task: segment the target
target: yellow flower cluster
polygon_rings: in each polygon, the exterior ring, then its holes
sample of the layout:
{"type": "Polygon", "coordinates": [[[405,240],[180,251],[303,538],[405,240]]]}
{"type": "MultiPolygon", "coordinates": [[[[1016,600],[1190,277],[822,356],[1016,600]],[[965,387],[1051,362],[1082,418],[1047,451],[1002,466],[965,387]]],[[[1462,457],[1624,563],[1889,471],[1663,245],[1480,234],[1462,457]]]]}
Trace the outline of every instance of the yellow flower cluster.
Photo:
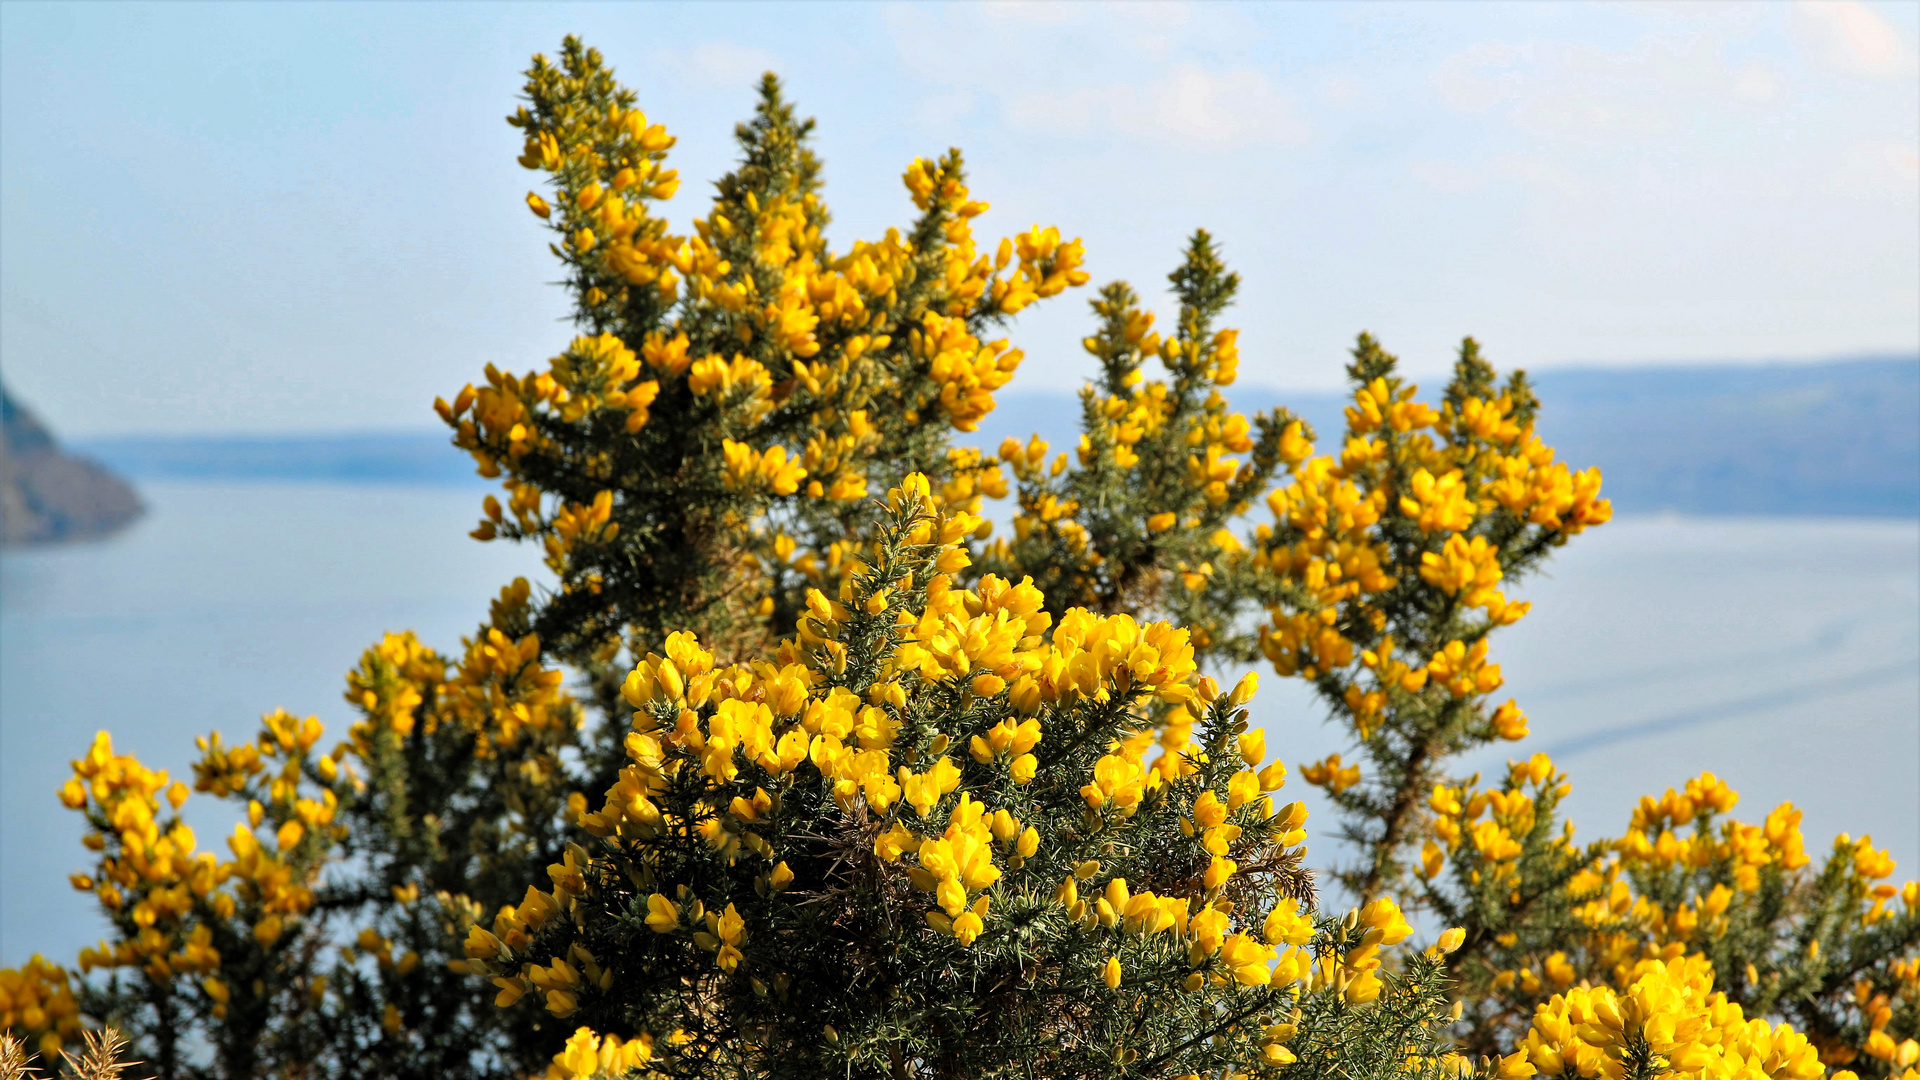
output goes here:
{"type": "MultiPolygon", "coordinates": [[[[1513,420],[1511,397],[1469,397],[1436,410],[1413,399],[1417,389],[1385,375],[1358,387],[1346,412],[1349,436],[1338,458],[1315,455],[1298,421],[1288,426],[1279,445],[1291,479],[1267,498],[1276,522],[1262,531],[1254,563],[1302,589],[1311,602],[1290,608],[1275,607],[1261,647],[1280,673],[1315,679],[1347,668],[1362,655],[1373,686],[1350,681],[1347,696],[1363,738],[1392,699],[1436,685],[1457,697],[1483,696],[1502,685],[1498,666],[1486,662],[1486,639],[1447,641],[1418,668],[1392,661],[1392,639],[1366,650],[1350,639],[1382,630],[1386,616],[1367,599],[1395,587],[1399,580],[1384,531],[1397,520],[1409,523],[1433,546],[1419,553],[1418,577],[1461,608],[1484,610],[1487,629],[1523,618],[1527,604],[1508,602],[1499,588],[1504,576],[1500,544],[1473,529],[1498,510],[1566,537],[1609,519],[1611,505],[1598,498],[1598,470],[1572,475],[1531,432],[1513,420]]],[[[1503,738],[1524,734],[1524,723],[1505,718],[1503,738]]]]}
{"type": "Polygon", "coordinates": [[[565,1046],[554,1058],[545,1075],[546,1080],[592,1080],[599,1077],[620,1078],[645,1065],[653,1057],[653,1039],[644,1033],[636,1039],[624,1041],[615,1035],[600,1036],[587,1027],[579,1027],[567,1041],[565,1046]]]}
{"type": "MultiPolygon", "coordinates": [[[[1008,438],[999,448],[997,463],[1009,466],[1020,483],[1012,539],[987,546],[986,562],[1043,576],[1057,604],[1114,609],[1116,593],[1162,595],[1166,578],[1186,593],[1172,604],[1153,605],[1155,613],[1179,614],[1198,650],[1211,647],[1222,627],[1185,609],[1204,610],[1218,571],[1245,563],[1245,545],[1226,527],[1264,483],[1262,467],[1240,456],[1255,448],[1250,418],[1232,411],[1218,389],[1238,377],[1237,330],[1217,329],[1186,311],[1177,331],[1163,335],[1126,285],[1109,285],[1093,305],[1103,327],[1082,344],[1104,367],[1104,377],[1082,394],[1084,432],[1072,454],[1057,453],[1037,436],[1026,442],[1008,438]],[[1107,505],[1116,487],[1136,496],[1121,519],[1087,514],[1088,507],[1107,505]],[[1142,367],[1151,360],[1165,367],[1167,378],[1147,379],[1142,367]],[[1126,561],[1109,565],[1115,541],[1129,547],[1126,561]]],[[[1196,249],[1212,259],[1210,243],[1201,238],[1196,249]]]]}
{"type": "MultiPolygon", "coordinates": [[[[73,875],[74,887],[94,893],[115,924],[116,937],[80,952],[80,969],[137,967],[156,984],[184,980],[212,1019],[226,1018],[234,996],[269,993],[259,979],[261,959],[285,950],[290,931],[312,913],[318,881],[346,827],[335,823],[341,792],[365,791],[348,759],[373,767],[388,742],[432,734],[448,723],[474,734],[473,750],[483,758],[524,742],[524,731],[565,731],[571,726],[570,704],[559,691],[560,673],[541,666],[537,638],[512,641],[491,626],[474,640],[450,679],[447,662],[408,634],[390,635],[366,653],[348,677],[347,700],[365,715],[348,740],[322,756],[315,747],[325,732],[318,720],[276,712],[263,717],[257,738],[228,747],[217,733],[200,739],[192,788],[219,798],[243,801],[246,818],[229,839],[230,860],[198,850],[193,832],[176,816],[190,789],[114,751],[108,734],[101,732],[60,793],[67,806],[85,812],[94,829],[84,839],[100,856],[91,873],[73,875]],[[176,815],[163,817],[163,797],[176,815]]],[[[357,943],[385,969],[405,975],[421,963],[413,950],[395,957],[391,941],[368,928],[357,943]]],[[[521,621],[530,591],[524,579],[505,589],[493,606],[496,621],[521,621]]],[[[513,770],[517,778],[541,767],[535,753],[513,770]]],[[[303,980],[317,1002],[327,979],[303,980]]],[[[403,902],[417,895],[417,885],[394,889],[403,902]]]]}
{"type": "Polygon", "coordinates": [[[413,734],[417,725],[424,724],[424,734],[432,735],[438,728],[439,712],[422,708],[437,699],[446,679],[446,661],[418,640],[411,632],[385,635],[380,643],[363,653],[360,664],[347,674],[346,699],[363,713],[365,720],[350,729],[350,736],[364,757],[369,751],[369,740],[382,731],[403,737],[413,734]]]}
{"type": "MultiPolygon", "coordinates": [[[[1573,919],[1555,947],[1494,973],[1492,991],[1534,1002],[1545,988],[1564,992],[1542,1008],[1526,1049],[1543,1072],[1556,1075],[1617,1075],[1621,1034],[1586,1028],[1600,1002],[1629,1008],[1591,983],[1608,979],[1619,989],[1647,980],[1643,997],[1671,1013],[1671,1022],[1707,1031],[1693,1050],[1673,1049],[1694,1036],[1647,1035],[1663,1059],[1672,1058],[1676,1070],[1732,1075],[1759,1069],[1769,1075],[1817,1076],[1819,1068],[1804,1040],[1739,1017],[1739,1005],[1685,987],[1711,987],[1711,970],[1701,953],[1721,954],[1757,913],[1792,902],[1793,890],[1809,887],[1794,874],[1810,864],[1799,829],[1800,811],[1784,803],[1757,826],[1725,818],[1740,796],[1714,774],[1704,773],[1677,789],[1639,800],[1625,836],[1604,844],[1611,857],[1579,870],[1569,883],[1573,919]]],[[[1477,886],[1485,873],[1501,888],[1517,886],[1520,840],[1534,829],[1537,804],[1568,790],[1542,754],[1528,762],[1514,764],[1504,791],[1476,791],[1466,786],[1436,786],[1430,804],[1439,845],[1428,841],[1423,859],[1425,876],[1434,877],[1450,858],[1477,886]]],[[[1899,898],[1909,918],[1920,906],[1920,883],[1892,886],[1893,860],[1870,842],[1841,835],[1834,846],[1838,904],[1825,907],[1826,933],[1853,934],[1897,916],[1890,906],[1899,898]]],[[[1882,1030],[1893,1014],[1888,992],[1864,977],[1856,987],[1854,1004],[1867,1032],[1858,1043],[1820,1034],[1814,1047],[1828,1066],[1847,1065],[1866,1055],[1903,1069],[1901,1043],[1882,1030]]],[[[1753,955],[1740,982],[1748,994],[1764,994],[1801,963],[1819,970],[1821,941],[1804,945],[1805,956],[1753,955]]],[[[1894,993],[1920,999],[1920,963],[1897,959],[1892,966],[1894,993]]],[[[1564,836],[1548,843],[1568,858],[1575,854],[1564,836]]]]}
{"type": "Polygon", "coordinates": [[[1361,778],[1361,770],[1358,764],[1344,766],[1342,754],[1334,753],[1319,762],[1302,766],[1301,775],[1307,782],[1337,795],[1357,784],[1361,778]]]}
{"type": "Polygon", "coordinates": [[[1784,870],[1796,870],[1810,862],[1798,825],[1803,814],[1790,803],[1782,803],[1758,827],[1728,820],[1722,824],[1718,838],[1702,830],[1691,837],[1676,836],[1672,828],[1731,809],[1739,796],[1709,772],[1687,783],[1685,793],[1678,795],[1670,789],[1659,802],[1645,796],[1635,809],[1630,828],[1617,844],[1622,865],[1660,870],[1676,866],[1695,868],[1728,860],[1733,864],[1733,880],[1740,890],[1750,892],[1759,887],[1761,868],[1774,865],[1784,870]]]}
{"type": "Polygon", "coordinates": [[[81,1029],[80,1011],[71,989],[68,972],[36,954],[20,969],[0,969],[0,1031],[15,1033],[48,1060],[57,1060],[65,1043],[78,1039],[81,1029]]]}
{"type": "MultiPolygon", "coordinates": [[[[1264,758],[1264,737],[1252,732],[1239,740],[1239,756],[1246,767],[1230,776],[1224,801],[1210,788],[1195,796],[1180,824],[1182,832],[1197,843],[1204,868],[1197,882],[1199,897],[1157,895],[1151,891],[1131,892],[1125,878],[1115,877],[1089,899],[1081,898],[1078,881],[1100,875],[1098,863],[1082,863],[1054,892],[1072,921],[1146,940],[1165,933],[1185,951],[1187,964],[1197,970],[1183,981],[1188,992],[1206,985],[1288,986],[1307,975],[1310,959],[1298,949],[1282,953],[1283,945],[1303,946],[1313,933],[1312,921],[1289,899],[1271,907],[1263,924],[1264,941],[1246,933],[1229,933],[1232,905],[1223,896],[1240,867],[1233,857],[1247,822],[1272,820],[1275,849],[1282,851],[1304,843],[1305,804],[1295,802],[1277,810],[1266,794],[1284,784],[1285,767],[1277,763],[1256,773],[1253,768],[1264,758]]],[[[1095,763],[1093,780],[1080,790],[1091,811],[1108,811],[1123,820],[1138,807],[1143,796],[1175,778],[1191,775],[1206,755],[1188,742],[1189,714],[1184,722],[1169,723],[1160,742],[1165,753],[1150,767],[1140,764],[1154,734],[1150,730],[1120,742],[1095,763]]],[[[1110,987],[1118,988],[1123,967],[1115,956],[1104,973],[1110,987]]],[[[1237,705],[1251,698],[1253,681],[1250,675],[1229,699],[1237,705]]],[[[1212,692],[1204,679],[1196,689],[1197,698],[1211,700],[1212,692]]]]}
{"type": "Polygon", "coordinates": [[[1541,752],[1524,762],[1512,762],[1504,788],[1476,791],[1469,785],[1436,785],[1428,804],[1433,813],[1432,830],[1439,843],[1427,840],[1422,851],[1422,873],[1430,880],[1445,866],[1446,856],[1468,844],[1475,856],[1468,880],[1478,886],[1484,878],[1500,885],[1518,880],[1519,860],[1524,852],[1524,840],[1536,829],[1536,801],[1551,789],[1554,799],[1563,798],[1572,789],[1547,755],[1541,752]]]}
{"type": "MultiPolygon", "coordinates": [[[[925,912],[926,921],[935,931],[955,937],[964,945],[971,945],[983,930],[990,905],[984,891],[1001,878],[1001,870],[993,862],[994,825],[1003,822],[1002,833],[1025,840],[1018,821],[1002,810],[994,811],[991,821],[983,804],[974,801],[969,793],[962,793],[942,835],[924,839],[897,824],[884,841],[885,846],[914,850],[919,866],[910,875],[917,887],[934,894],[941,910],[925,912]],[[969,896],[981,894],[969,905],[969,896]]],[[[1037,831],[1026,845],[1025,856],[1037,849],[1037,831]]]]}
{"type": "Polygon", "coordinates": [[[412,633],[390,634],[363,655],[360,664],[348,676],[347,700],[367,717],[350,729],[350,743],[341,745],[319,765],[322,777],[331,781],[340,760],[349,755],[371,762],[378,738],[407,738],[419,724],[424,735],[433,735],[443,723],[457,724],[475,737],[475,754],[492,759],[532,738],[544,746],[567,733],[573,720],[574,700],[563,690],[564,672],[544,664],[538,635],[526,634],[515,640],[498,628],[518,621],[532,594],[526,579],[516,579],[494,604],[493,621],[465,643],[465,651],[449,676],[447,660],[419,641],[412,633]]]}
{"type": "MultiPolygon", "coordinates": [[[[1864,1044],[1857,1048],[1837,1045],[1822,1045],[1823,1058],[1834,1064],[1852,1064],[1863,1054],[1893,1069],[1903,1070],[1900,1080],[1913,1080],[1920,1075],[1920,1041],[1910,1037],[1897,1040],[1885,1030],[1893,1014],[1894,999],[1920,1000],[1920,959],[1905,959],[1892,965],[1896,981],[1895,993],[1877,992],[1871,981],[1862,978],[1853,989],[1854,1006],[1867,1018],[1868,1033],[1864,1044]]],[[[1908,911],[1920,910],[1920,883],[1908,882],[1901,891],[1908,911]]],[[[1856,1080],[1846,1073],[1836,1073],[1836,1080],[1856,1080]]]]}
{"type": "Polygon", "coordinates": [[[799,481],[808,476],[808,470],[797,460],[789,460],[785,447],[776,445],[758,453],[751,446],[728,439],[723,442],[726,482],[729,488],[740,490],[760,490],[776,495],[790,495],[799,489],[799,481]]]}
{"type": "Polygon", "coordinates": [[[1351,1003],[1362,1004],[1376,1000],[1382,989],[1380,947],[1396,945],[1406,939],[1412,932],[1397,904],[1390,897],[1381,897],[1347,913],[1336,942],[1346,947],[1339,951],[1324,954],[1315,962],[1308,984],[1309,990],[1322,986],[1330,986],[1351,1003]]]}
{"type": "MultiPolygon", "coordinates": [[[[1147,357],[1158,357],[1175,376],[1202,379],[1214,386],[1228,386],[1238,377],[1237,329],[1223,329],[1200,341],[1178,334],[1165,337],[1151,330],[1155,315],[1105,298],[1093,304],[1095,311],[1117,325],[1118,335],[1088,337],[1082,344],[1093,355],[1124,370],[1118,391],[1102,395],[1093,402],[1096,427],[1079,441],[1078,459],[1084,469],[1104,459],[1123,472],[1134,468],[1140,460],[1135,447],[1168,434],[1177,435],[1190,451],[1185,458],[1185,477],[1209,507],[1220,507],[1229,500],[1228,486],[1239,474],[1239,461],[1222,455],[1252,450],[1247,417],[1230,411],[1217,390],[1209,393],[1202,407],[1175,433],[1168,426],[1177,411],[1174,389],[1166,380],[1147,380],[1137,368],[1147,357]]],[[[1153,530],[1164,531],[1172,522],[1153,530]]]]}
{"type": "Polygon", "coordinates": [[[1713,990],[1712,964],[1702,956],[1691,956],[1669,961],[1650,959],[1636,964],[1619,990],[1603,986],[1574,988],[1540,1005],[1522,1046],[1528,1064],[1541,1075],[1619,1080],[1634,1070],[1650,1068],[1688,1080],[1778,1079],[1815,1080],[1826,1071],[1809,1039],[1788,1025],[1746,1018],[1740,1006],[1713,990]]]}
{"type": "Polygon", "coordinates": [[[264,716],[257,740],[229,748],[215,735],[199,740],[203,758],[194,764],[196,789],[223,797],[248,796],[246,824],[237,825],[229,841],[231,861],[197,850],[194,834],[176,815],[189,796],[188,787],[113,751],[109,735],[101,731],[85,756],[73,762],[74,776],[60,790],[63,803],[85,813],[93,829],[83,839],[100,856],[92,873],[71,876],[75,889],[94,893],[114,923],[119,937],[80,951],[80,969],[137,967],[155,984],[185,980],[198,988],[214,1018],[226,1017],[232,990],[222,974],[224,962],[248,963],[248,957],[226,958],[215,944],[214,926],[237,919],[252,948],[271,953],[289,926],[311,911],[320,865],[342,830],[333,824],[339,799],[329,786],[310,799],[300,786],[313,762],[312,747],[323,732],[316,718],[299,719],[282,711],[264,716]],[[162,791],[175,816],[162,819],[162,791]],[[271,837],[263,842],[256,831],[270,823],[271,837]],[[282,767],[269,773],[268,763],[278,758],[282,767]]]}
{"type": "MultiPolygon", "coordinates": [[[[1040,225],[1000,242],[992,256],[977,250],[972,221],[989,207],[970,196],[958,155],[912,161],[902,178],[922,218],[916,226],[832,255],[821,233],[827,216],[809,169],[750,171],[725,180],[709,214],[679,236],[647,204],[672,197],[679,180],[663,166],[674,138],[642,114],[592,53],[582,70],[566,74],[537,59],[528,94],[547,106],[509,118],[528,133],[522,165],[548,174],[555,196],[528,195],[528,205],[555,233],[584,310],[608,330],[578,338],[544,370],[517,376],[488,366],[485,381],[435,405],[484,476],[503,478],[509,504],[489,496],[475,537],[540,537],[565,591],[601,592],[598,552],[617,543],[623,519],[646,516],[630,485],[610,486],[594,502],[569,501],[583,467],[596,485],[687,453],[680,429],[698,424],[715,450],[708,475],[745,501],[742,517],[751,517],[770,500],[803,498],[844,505],[867,497],[869,473],[891,453],[888,443],[937,413],[955,430],[973,431],[1023,358],[1019,348],[978,335],[987,323],[1086,282],[1081,244],[1040,225]],[[671,420],[667,449],[646,441],[663,416],[671,420]]],[[[789,559],[757,545],[736,562],[746,589],[770,590],[789,559]]],[[[794,568],[821,574],[824,549],[793,558],[794,568]]],[[[761,120],[780,123],[784,107],[770,88],[761,120]]]]}

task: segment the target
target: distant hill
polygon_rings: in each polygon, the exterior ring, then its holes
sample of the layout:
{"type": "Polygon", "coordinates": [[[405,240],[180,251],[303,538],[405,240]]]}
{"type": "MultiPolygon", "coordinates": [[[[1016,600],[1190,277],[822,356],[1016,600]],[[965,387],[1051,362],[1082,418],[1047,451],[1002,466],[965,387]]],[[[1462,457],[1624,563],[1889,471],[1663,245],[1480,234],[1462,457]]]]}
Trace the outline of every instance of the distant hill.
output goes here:
{"type": "Polygon", "coordinates": [[[1570,462],[1600,464],[1620,510],[1670,510],[1710,514],[1785,514],[1920,517],[1920,357],[1808,365],[1766,365],[1725,370],[1693,367],[1654,368],[1625,373],[1585,370],[1542,373],[1538,381],[1544,404],[1539,431],[1570,462]]]}
{"type": "MultiPolygon", "coordinates": [[[[1823,363],[1547,370],[1535,378],[1543,401],[1539,433],[1570,464],[1603,468],[1607,494],[1623,513],[1920,517],[1920,357],[1880,357],[1823,363]]],[[[468,457],[448,445],[445,433],[376,433],[359,435],[279,437],[127,437],[87,440],[79,446],[129,476],[158,479],[477,484],[468,457]]],[[[1079,401],[1072,391],[1013,391],[999,394],[999,406],[965,442],[991,448],[1010,435],[1024,439],[1035,431],[1067,450],[1078,435],[1079,401]]],[[[1243,412],[1285,403],[1319,429],[1323,445],[1341,427],[1344,396],[1236,385],[1231,399],[1243,412]]]]}
{"type": "Polygon", "coordinates": [[[402,432],[385,431],[331,435],[268,436],[184,436],[162,435],[101,437],[75,444],[127,475],[144,479],[405,484],[438,486],[489,483],[476,476],[471,457],[451,445],[448,432],[402,432]]]}
{"type": "MultiPolygon", "coordinates": [[[[1582,468],[1597,464],[1605,474],[1605,491],[1620,513],[1678,512],[1691,514],[1920,517],[1920,356],[1813,363],[1546,370],[1533,378],[1543,403],[1537,430],[1563,461],[1582,468]]],[[[1000,407],[982,423],[978,442],[992,448],[1008,435],[1024,438],[1036,431],[1067,450],[1077,438],[1080,407],[1076,394],[1061,392],[1002,393],[1000,407]]],[[[1236,385],[1231,400],[1243,412],[1285,404],[1315,427],[1324,450],[1343,427],[1346,396],[1326,392],[1293,393],[1236,385]]]]}
{"type": "Polygon", "coordinates": [[[132,522],[143,510],[137,495],[126,482],[89,460],[64,453],[44,426],[0,386],[0,547],[94,538],[114,532],[132,522]]]}

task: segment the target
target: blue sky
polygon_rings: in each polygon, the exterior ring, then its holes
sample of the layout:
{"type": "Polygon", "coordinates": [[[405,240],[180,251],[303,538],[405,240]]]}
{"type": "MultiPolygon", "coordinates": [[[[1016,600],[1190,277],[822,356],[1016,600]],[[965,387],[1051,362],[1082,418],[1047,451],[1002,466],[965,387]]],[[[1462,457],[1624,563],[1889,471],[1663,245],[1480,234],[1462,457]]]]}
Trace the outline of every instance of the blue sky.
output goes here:
{"type": "MultiPolygon", "coordinates": [[[[1476,334],[1499,364],[1531,366],[1783,358],[1920,348],[1920,4],[829,5],[56,5],[0,4],[0,361],[7,383],[63,433],[306,431],[430,426],[429,402],[493,364],[524,371],[559,349],[569,335],[543,235],[520,201],[531,181],[505,123],[528,55],[576,31],[602,49],[649,113],[680,137],[674,163],[689,181],[670,210],[682,229],[732,155],[731,136],[760,70],[778,70],[818,127],[839,247],[910,215],[898,176],[911,157],[964,147],[992,235],[1050,222],[1085,240],[1095,282],[1121,277],[1156,295],[1187,232],[1212,229],[1242,274],[1243,380],[1286,388],[1330,388],[1354,332],[1372,329],[1417,372],[1440,371],[1461,334],[1476,334]]],[[[1022,317],[1014,335],[1030,356],[1016,386],[1072,387],[1087,373],[1077,343],[1089,324],[1082,298],[1068,296],[1022,317]]]]}

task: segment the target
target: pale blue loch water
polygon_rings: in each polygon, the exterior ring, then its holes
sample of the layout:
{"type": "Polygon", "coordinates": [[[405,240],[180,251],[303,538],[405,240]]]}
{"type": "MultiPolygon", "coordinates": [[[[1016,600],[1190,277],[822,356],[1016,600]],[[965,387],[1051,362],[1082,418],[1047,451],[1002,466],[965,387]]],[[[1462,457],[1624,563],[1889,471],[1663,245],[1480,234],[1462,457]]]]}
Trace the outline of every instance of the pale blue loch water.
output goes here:
{"type": "MultiPolygon", "coordinates": [[[[65,961],[102,931],[85,900],[68,889],[65,875],[85,866],[80,817],[60,807],[54,792],[97,729],[111,729],[117,748],[189,778],[194,735],[217,727],[231,739],[247,737],[259,713],[277,707],[319,716],[336,731],[350,718],[341,675],[383,631],[411,628],[445,651],[476,626],[493,591],[516,575],[541,572],[534,551],[467,540],[480,496],[474,488],[148,482],[149,516],[129,533],[103,543],[0,557],[0,964],[15,965],[36,951],[65,961]]],[[[1784,799],[1804,807],[1809,849],[1819,852],[1837,832],[1870,833],[1901,862],[1901,878],[1920,870],[1920,524],[1910,520],[1626,518],[1576,539],[1543,576],[1519,590],[1536,604],[1532,616],[1500,635],[1495,651],[1513,693],[1532,718],[1533,737],[1485,753],[1462,769],[1496,772],[1508,757],[1548,749],[1572,776],[1571,814],[1588,838],[1623,828],[1633,801],[1711,768],[1743,792],[1736,816],[1755,821],[1784,799]]],[[[1346,748],[1299,685],[1267,674],[1254,707],[1274,751],[1293,764],[1346,748]]],[[[194,812],[206,799],[187,804],[202,847],[222,851],[232,820],[194,812]]],[[[1314,863],[1339,857],[1316,799],[1314,863]]],[[[1311,792],[1295,778],[1285,793],[1311,792]]]]}

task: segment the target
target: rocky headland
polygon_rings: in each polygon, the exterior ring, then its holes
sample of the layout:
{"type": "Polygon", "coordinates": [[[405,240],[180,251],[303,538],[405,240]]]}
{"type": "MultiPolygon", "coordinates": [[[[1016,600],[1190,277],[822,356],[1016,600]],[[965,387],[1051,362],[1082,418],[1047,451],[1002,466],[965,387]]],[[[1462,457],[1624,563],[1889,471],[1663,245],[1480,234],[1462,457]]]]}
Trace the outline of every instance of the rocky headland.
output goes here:
{"type": "Polygon", "coordinates": [[[141,514],[144,507],[131,485],[91,460],[64,452],[44,425],[0,386],[0,545],[9,547],[89,539],[104,536],[124,528],[141,514]]]}

